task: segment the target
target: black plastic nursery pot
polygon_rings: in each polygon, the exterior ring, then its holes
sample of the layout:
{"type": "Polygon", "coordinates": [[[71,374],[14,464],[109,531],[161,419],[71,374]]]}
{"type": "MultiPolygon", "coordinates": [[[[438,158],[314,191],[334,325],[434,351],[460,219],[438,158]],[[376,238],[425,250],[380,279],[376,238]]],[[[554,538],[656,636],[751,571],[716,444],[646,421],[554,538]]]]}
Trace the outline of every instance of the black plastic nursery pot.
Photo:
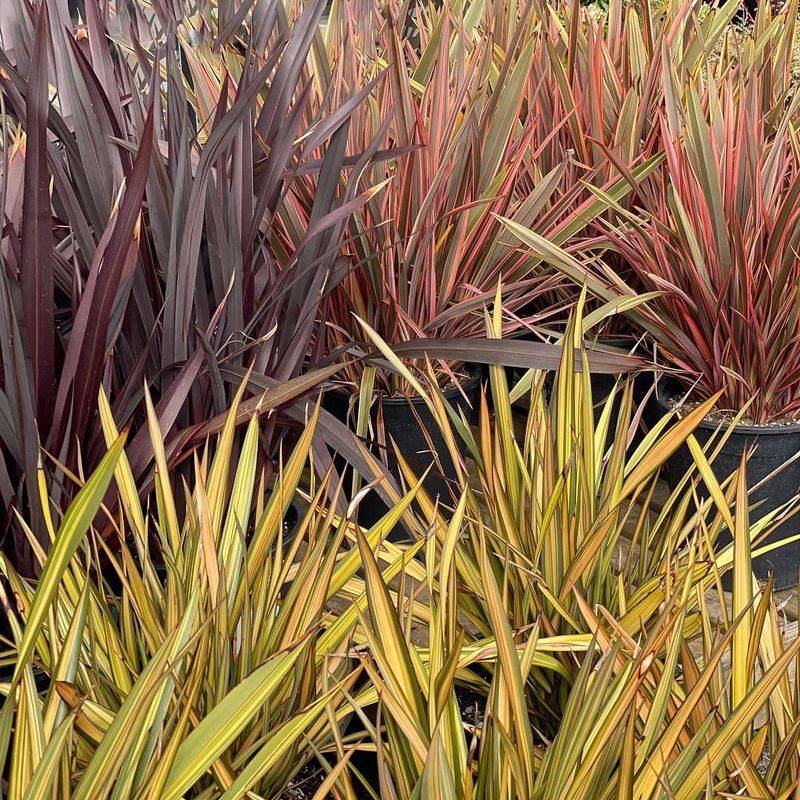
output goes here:
{"type": "MultiPolygon", "coordinates": [[[[33,675],[37,693],[42,694],[47,691],[50,685],[50,677],[39,667],[33,666],[33,675]]],[[[0,636],[5,641],[10,642],[14,641],[12,629],[5,609],[0,606],[0,636]]],[[[0,660],[0,683],[9,683],[12,679],[15,667],[15,662],[10,662],[7,657],[0,660]]],[[[3,582],[6,595],[9,599],[14,598],[11,588],[5,578],[0,578],[3,582]]],[[[0,695],[0,710],[4,706],[5,698],[0,695]]],[[[4,650],[7,645],[1,644],[0,649],[4,650]]],[[[22,624],[22,620],[18,617],[18,621],[22,624]]]]}
{"type": "MultiPolygon", "coordinates": [[[[639,411],[640,406],[644,404],[638,419],[638,424],[628,447],[629,452],[640,444],[646,432],[661,415],[655,399],[656,392],[651,390],[655,383],[656,375],[651,369],[632,374],[633,390],[633,399],[632,422],[639,411]]],[[[592,403],[593,401],[595,422],[599,421],[612,390],[617,381],[624,380],[625,375],[598,374],[591,374],[592,403]]],[[[614,422],[621,406],[622,392],[619,388],[614,401],[608,437],[613,438],[615,431],[614,422]]]]}
{"type": "MultiPolygon", "coordinates": [[[[597,417],[601,413],[604,403],[617,381],[625,378],[625,375],[618,375],[593,373],[590,378],[591,383],[593,402],[595,406],[597,417]]],[[[646,369],[633,374],[633,395],[635,403],[648,402],[648,411],[653,411],[655,392],[648,392],[654,384],[656,376],[655,369],[646,369]]],[[[622,336],[611,336],[598,339],[593,346],[587,345],[587,351],[596,348],[629,353],[632,347],[632,339],[622,336]]],[[[642,417],[650,417],[647,411],[642,417]]]]}
{"type": "MultiPolygon", "coordinates": [[[[660,415],[656,405],[655,393],[652,389],[656,381],[657,373],[656,369],[646,369],[630,375],[633,385],[634,415],[640,405],[644,403],[644,408],[639,418],[639,424],[629,446],[634,449],[641,441],[645,432],[660,415]]],[[[595,423],[599,422],[607,401],[615,385],[625,380],[627,374],[590,373],[590,382],[595,423]]],[[[631,348],[631,340],[624,337],[611,337],[597,340],[593,345],[587,344],[587,352],[596,349],[605,349],[628,353],[631,348]]],[[[549,399],[552,393],[555,380],[555,372],[549,372],[545,378],[544,388],[545,398],[549,399]]],[[[611,420],[615,419],[621,402],[622,394],[618,389],[614,402],[614,408],[611,420]]],[[[609,430],[609,437],[613,437],[614,429],[613,423],[609,430]]],[[[521,377],[521,371],[516,378],[521,377]]]]}
{"type": "MultiPolygon", "coordinates": [[[[652,368],[633,374],[633,397],[636,404],[647,403],[640,420],[646,425],[650,425],[652,420],[658,416],[655,407],[655,392],[650,390],[655,381],[656,373],[652,368]]],[[[590,382],[596,422],[600,418],[606,401],[617,382],[623,380],[627,376],[605,373],[591,373],[590,382]]],[[[586,344],[587,351],[604,349],[628,354],[634,343],[629,337],[611,335],[586,344]]],[[[525,373],[525,369],[506,367],[509,384],[516,383],[525,373]]],[[[545,378],[544,387],[545,398],[549,400],[554,384],[555,372],[548,372],[545,378]]],[[[518,337],[525,340],[534,338],[529,333],[518,337]]],[[[641,438],[641,431],[636,435],[641,438]]]]}
{"type": "MultiPolygon", "coordinates": [[[[433,462],[431,470],[423,485],[432,498],[439,497],[443,502],[450,503],[456,477],[456,471],[443,436],[432,414],[421,397],[393,397],[377,396],[373,401],[370,411],[372,432],[378,430],[379,419],[382,423],[386,446],[382,447],[375,438],[367,442],[373,452],[384,460],[392,476],[399,482],[401,478],[400,469],[391,444],[394,440],[402,455],[417,475],[421,475],[433,462]]],[[[461,383],[461,390],[454,387],[443,392],[445,398],[454,408],[463,410],[468,419],[473,419],[477,409],[480,387],[480,374],[476,373],[461,383]]],[[[356,410],[351,410],[351,395],[338,389],[326,393],[323,403],[324,408],[354,431],[356,410]]],[[[388,508],[376,491],[370,491],[360,502],[358,508],[358,521],[361,526],[371,526],[387,513],[388,508]]],[[[466,446],[457,436],[457,444],[462,457],[468,452],[466,446]]],[[[398,527],[393,533],[393,539],[400,535],[398,527]]],[[[337,467],[342,468],[343,464],[337,459],[337,467]]]]}
{"type": "MultiPolygon", "coordinates": [[[[32,670],[37,695],[42,695],[49,690],[51,683],[50,676],[39,667],[34,666],[32,670]]],[[[15,667],[12,663],[0,666],[0,683],[10,683],[13,677],[15,667]]],[[[0,710],[2,710],[6,698],[0,695],[0,710]]]]}
{"type": "MultiPolygon", "coordinates": [[[[739,467],[743,454],[753,448],[747,463],[747,486],[752,487],[777,470],[800,451],[800,424],[763,426],[737,425],[710,466],[717,480],[722,481],[739,467]]],[[[781,470],[749,497],[751,523],[760,519],[767,513],[790,501],[800,490],[800,458],[781,470]]],[[[792,542],[753,559],[752,568],[759,579],[765,580],[771,572],[775,575],[775,588],[784,589],[797,584],[800,559],[800,542],[792,542]]],[[[665,478],[670,488],[674,488],[694,462],[687,446],[683,446],[665,463],[665,478]]],[[[800,516],[792,516],[773,531],[760,545],[780,540],[797,533],[800,528],[800,516]]],[[[700,446],[704,446],[720,426],[719,421],[703,420],[693,432],[700,446]]],[[[668,399],[678,394],[673,384],[667,384],[657,395],[657,402],[662,415],[673,409],[668,399]]]]}

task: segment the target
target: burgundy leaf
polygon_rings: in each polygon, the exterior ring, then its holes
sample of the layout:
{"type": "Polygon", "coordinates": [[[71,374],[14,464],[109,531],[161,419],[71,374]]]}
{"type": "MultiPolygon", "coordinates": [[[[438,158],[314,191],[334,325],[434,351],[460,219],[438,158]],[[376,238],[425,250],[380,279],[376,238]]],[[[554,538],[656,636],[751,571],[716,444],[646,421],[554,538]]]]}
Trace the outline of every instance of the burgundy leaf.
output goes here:
{"type": "Polygon", "coordinates": [[[52,416],[53,405],[54,367],[54,333],[52,243],[52,219],[49,192],[49,175],[47,163],[48,73],[48,45],[49,31],[46,3],[41,3],[34,36],[26,101],[26,124],[27,134],[21,240],[20,278],[23,300],[23,324],[27,337],[27,351],[32,367],[37,417],[40,430],[47,430],[52,416]]]}
{"type": "MultiPolygon", "coordinates": [[[[399,357],[425,357],[468,363],[495,364],[527,369],[555,370],[559,368],[562,350],[561,345],[510,339],[489,339],[456,338],[452,339],[417,339],[391,345],[392,349],[399,357]]],[[[590,372],[604,374],[618,374],[635,371],[646,367],[646,363],[642,358],[597,350],[586,350],[590,372]]],[[[576,358],[576,369],[580,371],[581,360],[576,358]]]]}
{"type": "Polygon", "coordinates": [[[138,226],[153,146],[153,110],[151,105],[145,124],[139,149],[116,213],[105,232],[97,249],[69,340],[65,362],[57,394],[55,423],[50,447],[57,448],[71,418],[72,430],[82,431],[95,407],[107,348],[114,344],[108,341],[109,324],[118,289],[127,282],[135,266],[138,242],[138,226]]]}

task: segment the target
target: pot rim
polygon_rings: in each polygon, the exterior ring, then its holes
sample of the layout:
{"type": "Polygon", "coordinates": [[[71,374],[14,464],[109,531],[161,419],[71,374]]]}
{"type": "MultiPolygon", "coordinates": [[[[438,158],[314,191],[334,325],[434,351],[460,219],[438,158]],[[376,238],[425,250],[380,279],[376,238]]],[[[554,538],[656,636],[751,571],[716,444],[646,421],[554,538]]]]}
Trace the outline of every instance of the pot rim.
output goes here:
{"type": "MultiPolygon", "coordinates": [[[[778,435],[795,435],[800,434],[800,421],[791,423],[778,425],[764,425],[738,424],[733,427],[733,434],[765,436],[778,435]]],[[[654,394],[658,407],[666,412],[674,411],[674,407],[665,401],[662,396],[662,385],[665,389],[675,385],[676,381],[672,380],[662,384],[657,384],[654,394]]],[[[715,421],[705,418],[696,426],[705,430],[715,431],[720,427],[725,428],[726,420],[715,421]]]]}

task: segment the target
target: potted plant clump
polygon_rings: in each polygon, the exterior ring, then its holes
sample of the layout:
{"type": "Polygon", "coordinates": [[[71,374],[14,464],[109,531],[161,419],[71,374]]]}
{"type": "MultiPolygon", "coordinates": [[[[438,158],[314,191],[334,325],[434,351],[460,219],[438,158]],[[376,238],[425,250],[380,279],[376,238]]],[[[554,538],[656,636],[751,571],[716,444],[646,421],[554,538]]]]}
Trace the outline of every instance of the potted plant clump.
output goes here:
{"type": "MultiPolygon", "coordinates": [[[[543,25],[542,35],[546,41],[535,61],[526,89],[525,111],[533,130],[531,148],[538,156],[524,159],[520,190],[524,196],[535,194],[544,174],[559,167],[560,191],[571,200],[570,210],[581,212],[598,199],[595,193],[599,190],[619,204],[620,210],[609,203],[598,218],[613,223],[636,202],[636,194],[621,176],[626,173],[643,182],[660,161],[661,129],[657,121],[664,102],[663,73],[659,63],[663,47],[670,47],[665,35],[666,26],[655,26],[653,32],[641,29],[640,9],[634,4],[578,4],[566,14],[562,25],[543,25]],[[655,47],[647,42],[648,32],[658,38],[655,47]],[[614,86],[614,91],[597,91],[600,86],[614,86]],[[575,156],[565,162],[567,152],[575,156]]],[[[646,355],[641,333],[623,314],[612,314],[597,324],[591,312],[604,316],[603,302],[591,297],[586,305],[587,325],[585,348],[646,355]]],[[[617,380],[615,375],[592,374],[592,398],[598,415],[617,380]]],[[[555,288],[549,302],[569,308],[575,304],[582,285],[567,281],[555,288]]],[[[639,403],[652,395],[653,371],[637,373],[634,392],[639,403]]],[[[606,262],[616,275],[626,276],[627,266],[618,253],[606,253],[606,262]]],[[[555,240],[571,223],[565,220],[548,239],[555,240]]],[[[572,232],[567,246],[579,246],[572,232]]],[[[690,41],[694,31],[686,31],[690,41]]]]}
{"type": "MultiPolygon", "coordinates": [[[[395,69],[382,94],[382,115],[364,107],[356,110],[350,135],[360,147],[369,143],[380,154],[398,154],[391,158],[374,158],[360,176],[367,186],[378,187],[350,219],[350,238],[341,252],[346,275],[326,299],[323,310],[325,326],[322,346],[329,354],[344,351],[366,356],[372,346],[361,323],[362,319],[389,346],[406,345],[402,362],[421,380],[429,376],[425,361],[413,361],[423,353],[431,359],[435,383],[457,412],[471,413],[479,380],[472,342],[486,342],[485,308],[493,305],[500,285],[504,340],[524,330],[540,336],[540,342],[512,342],[520,352],[502,355],[498,346],[488,356],[511,366],[529,366],[532,359],[514,356],[534,353],[553,334],[543,326],[566,317],[564,305],[547,305],[562,277],[516,247],[500,218],[510,218],[558,241],[582,229],[604,206],[596,200],[574,207],[574,194],[562,191],[563,162],[556,165],[533,194],[517,184],[523,177],[530,178],[523,156],[530,145],[535,120],[522,113],[524,87],[538,50],[530,18],[517,23],[526,28],[510,38],[506,57],[498,64],[490,39],[478,36],[465,53],[433,44],[420,55],[419,68],[395,69]],[[458,353],[435,344],[459,342],[458,353]]],[[[391,441],[396,443],[419,472],[431,465],[434,452],[441,457],[426,481],[429,489],[448,501],[447,479],[453,476],[450,456],[425,405],[405,378],[381,366],[365,374],[363,360],[355,360],[344,372],[327,396],[326,405],[369,440],[392,468],[391,441]]],[[[341,48],[348,60],[339,64],[347,85],[359,85],[375,62],[375,41],[364,41],[354,48],[341,48]]],[[[391,25],[381,30],[384,50],[411,59],[391,25]]],[[[438,43],[457,33],[448,14],[441,15],[438,43]]],[[[328,36],[335,51],[340,34],[334,19],[328,36]]],[[[557,365],[557,351],[553,350],[549,363],[557,365]]]]}
{"type": "MultiPolygon", "coordinates": [[[[625,258],[634,275],[630,292],[654,292],[647,304],[629,312],[656,342],[662,362],[675,376],[660,383],[658,397],[661,411],[684,413],[710,397],[718,396],[715,408],[694,433],[719,481],[724,481],[748,454],[747,483],[751,490],[751,523],[771,513],[787,515],[783,524],[774,527],[766,546],[795,532],[791,504],[800,483],[800,433],[800,154],[795,134],[796,100],[776,115],[765,118],[758,109],[774,105],[756,73],[735,86],[729,79],[704,103],[693,89],[688,93],[686,114],[676,108],[662,118],[666,159],[655,189],[638,192],[643,208],[625,224],[608,229],[608,244],[625,258]]],[[[630,287],[610,279],[593,264],[588,269],[562,251],[548,254],[551,262],[606,300],[627,293],[630,287]]],[[[774,572],[779,587],[796,582],[800,547],[796,542],[769,550],[753,561],[758,577],[774,572]]],[[[666,479],[673,485],[683,477],[693,457],[685,447],[667,462],[666,479]]]]}

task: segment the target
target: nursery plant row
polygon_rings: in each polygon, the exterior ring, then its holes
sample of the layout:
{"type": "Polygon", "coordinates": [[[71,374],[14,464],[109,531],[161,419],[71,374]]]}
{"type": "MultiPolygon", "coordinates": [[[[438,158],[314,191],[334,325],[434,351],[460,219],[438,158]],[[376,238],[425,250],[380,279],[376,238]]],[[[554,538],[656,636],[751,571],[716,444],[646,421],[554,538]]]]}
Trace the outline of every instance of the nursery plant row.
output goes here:
{"type": "Polygon", "coordinates": [[[0,795],[19,800],[306,798],[414,800],[695,800],[738,796],[766,800],[800,798],[800,640],[794,615],[800,564],[800,134],[798,0],[784,3],[526,0],[11,0],[0,7],[0,350],[0,795]]]}

